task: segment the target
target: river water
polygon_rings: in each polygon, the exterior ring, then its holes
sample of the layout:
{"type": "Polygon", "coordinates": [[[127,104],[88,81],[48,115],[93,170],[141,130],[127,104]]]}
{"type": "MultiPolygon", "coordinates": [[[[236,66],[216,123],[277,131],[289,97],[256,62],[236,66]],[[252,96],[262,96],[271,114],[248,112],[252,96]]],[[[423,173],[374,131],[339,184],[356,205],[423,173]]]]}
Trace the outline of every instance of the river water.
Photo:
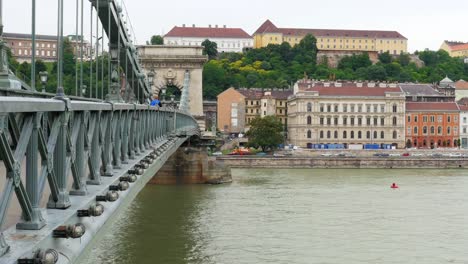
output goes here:
{"type": "Polygon", "coordinates": [[[425,263],[468,263],[468,170],[302,170],[236,169],[233,173],[233,183],[224,185],[168,186],[148,185],[138,196],[115,220],[81,260],[80,264],[115,263],[276,263],[340,263],[425,263]],[[399,185],[400,189],[389,189],[393,181],[399,185]]]}

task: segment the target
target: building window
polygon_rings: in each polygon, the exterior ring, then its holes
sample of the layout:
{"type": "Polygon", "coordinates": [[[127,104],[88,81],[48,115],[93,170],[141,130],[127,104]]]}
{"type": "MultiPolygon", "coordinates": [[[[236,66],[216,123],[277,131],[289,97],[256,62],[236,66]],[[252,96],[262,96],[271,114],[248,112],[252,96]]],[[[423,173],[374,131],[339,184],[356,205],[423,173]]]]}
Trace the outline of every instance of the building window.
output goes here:
{"type": "Polygon", "coordinates": [[[393,117],[392,123],[394,127],[395,126],[397,125],[397,117],[393,117]]]}
{"type": "Polygon", "coordinates": [[[382,117],[381,120],[381,126],[384,126],[385,124],[385,118],[382,117]]]}
{"type": "Polygon", "coordinates": [[[376,117],[374,117],[374,121],[373,122],[374,126],[377,126],[378,124],[378,118],[376,117]]]}
{"type": "Polygon", "coordinates": [[[308,130],[307,133],[307,137],[308,139],[312,138],[312,134],[311,130],[308,130]]]}
{"type": "Polygon", "coordinates": [[[266,107],[266,103],[264,103],[264,107],[266,107]]]}
{"type": "Polygon", "coordinates": [[[347,104],[344,104],[343,107],[343,112],[347,112],[347,104]]]}
{"type": "Polygon", "coordinates": [[[373,136],[374,139],[376,139],[378,134],[377,131],[374,131],[373,136]]]}
{"type": "Polygon", "coordinates": [[[22,55],[22,50],[20,50],[22,49],[18,50],[18,55],[22,55]]]}
{"type": "Polygon", "coordinates": [[[351,139],[354,139],[355,135],[354,131],[351,131],[351,136],[350,134],[351,139]]]}
{"type": "Polygon", "coordinates": [[[392,108],[393,109],[393,113],[396,113],[397,111],[397,106],[395,103],[392,108]]]}
{"type": "Polygon", "coordinates": [[[435,127],[433,126],[431,126],[430,131],[431,134],[435,134],[435,127]]]}
{"type": "Polygon", "coordinates": [[[324,136],[324,135],[323,131],[320,131],[320,138],[323,138],[324,136]]]}
{"type": "Polygon", "coordinates": [[[378,107],[379,106],[375,105],[373,107],[373,112],[377,113],[376,112],[378,111],[378,107]]]}
{"type": "Polygon", "coordinates": [[[322,103],[320,106],[320,112],[324,112],[324,106],[322,103]]]}
{"type": "Polygon", "coordinates": [[[327,138],[330,139],[331,137],[331,131],[327,131],[327,138]]]}
{"type": "Polygon", "coordinates": [[[263,115],[266,116],[266,111],[265,112],[264,110],[263,115]]]}
{"type": "Polygon", "coordinates": [[[411,127],[408,127],[407,130],[407,135],[411,135],[411,127]]]}
{"type": "Polygon", "coordinates": [[[338,131],[335,131],[334,134],[334,138],[337,139],[338,137],[338,131]]]}
{"type": "Polygon", "coordinates": [[[418,127],[415,126],[413,130],[414,135],[417,135],[418,133],[418,127]]]}
{"type": "Polygon", "coordinates": [[[381,139],[384,139],[385,138],[385,134],[384,131],[381,131],[381,139]]]}
{"type": "Polygon", "coordinates": [[[334,108],[334,112],[339,112],[338,109],[339,109],[338,105],[335,105],[334,108]]]}
{"type": "Polygon", "coordinates": [[[362,132],[360,131],[358,131],[358,139],[361,139],[362,137],[362,132]]]}
{"type": "Polygon", "coordinates": [[[347,131],[343,131],[343,138],[346,139],[347,137],[347,131]]]}
{"type": "Polygon", "coordinates": [[[447,117],[447,122],[449,122],[450,124],[451,120],[451,116],[449,114],[447,117]]]}
{"type": "Polygon", "coordinates": [[[397,131],[393,131],[393,139],[397,139],[397,131]]]}
{"type": "Polygon", "coordinates": [[[458,128],[459,127],[455,126],[453,132],[454,130],[454,135],[457,135],[458,133],[458,128]]]}
{"type": "Polygon", "coordinates": [[[454,118],[454,122],[457,122],[458,120],[458,116],[455,115],[454,118]]]}
{"type": "Polygon", "coordinates": [[[355,118],[353,117],[351,117],[351,125],[354,126],[355,122],[355,118]]]}
{"type": "Polygon", "coordinates": [[[307,112],[312,112],[312,103],[308,102],[310,103],[307,103],[307,112]]]}
{"type": "Polygon", "coordinates": [[[435,116],[430,116],[430,122],[435,122],[435,116]]]}
{"type": "Polygon", "coordinates": [[[327,105],[327,112],[331,112],[331,105],[327,105]]]}
{"type": "Polygon", "coordinates": [[[308,116],[307,119],[307,123],[309,126],[312,122],[312,120],[311,116],[308,116]]]}
{"type": "Polygon", "coordinates": [[[329,117],[327,117],[327,125],[331,125],[331,118],[329,117]]]}
{"type": "Polygon", "coordinates": [[[347,125],[347,117],[343,117],[343,125],[347,125]]]}
{"type": "Polygon", "coordinates": [[[362,111],[362,105],[358,105],[358,112],[361,113],[362,111]]]}
{"type": "Polygon", "coordinates": [[[451,127],[449,127],[451,126],[447,127],[447,135],[451,135],[451,127]]]}
{"type": "Polygon", "coordinates": [[[366,133],[366,138],[369,139],[370,139],[371,135],[371,133],[372,132],[368,131],[366,133]]]}
{"type": "Polygon", "coordinates": [[[408,123],[411,122],[411,116],[409,114],[407,117],[407,121],[408,123]]]}
{"type": "Polygon", "coordinates": [[[324,118],[322,117],[320,117],[320,125],[324,125],[324,118]]]}
{"type": "Polygon", "coordinates": [[[358,117],[358,125],[361,126],[362,124],[362,118],[360,117],[358,117]]]}
{"type": "Polygon", "coordinates": [[[416,114],[414,117],[414,122],[418,122],[418,116],[416,114]]]}
{"type": "Polygon", "coordinates": [[[426,123],[428,119],[427,116],[423,116],[423,122],[425,122],[426,123]]]}
{"type": "Polygon", "coordinates": [[[366,105],[366,112],[369,112],[367,113],[371,112],[371,106],[370,105],[366,105]]]}
{"type": "Polygon", "coordinates": [[[427,133],[427,128],[425,125],[423,128],[423,134],[426,135],[427,133]]]}
{"type": "Polygon", "coordinates": [[[442,128],[440,125],[437,130],[437,132],[440,136],[442,133],[442,128]]]}
{"type": "Polygon", "coordinates": [[[385,105],[381,105],[380,108],[381,111],[380,112],[384,113],[385,111],[385,105]]]}
{"type": "Polygon", "coordinates": [[[439,123],[443,122],[443,116],[439,115],[438,114],[437,120],[438,118],[438,122],[441,122],[439,123]]]}
{"type": "Polygon", "coordinates": [[[353,105],[355,104],[351,105],[351,112],[355,112],[355,105],[353,105]]]}

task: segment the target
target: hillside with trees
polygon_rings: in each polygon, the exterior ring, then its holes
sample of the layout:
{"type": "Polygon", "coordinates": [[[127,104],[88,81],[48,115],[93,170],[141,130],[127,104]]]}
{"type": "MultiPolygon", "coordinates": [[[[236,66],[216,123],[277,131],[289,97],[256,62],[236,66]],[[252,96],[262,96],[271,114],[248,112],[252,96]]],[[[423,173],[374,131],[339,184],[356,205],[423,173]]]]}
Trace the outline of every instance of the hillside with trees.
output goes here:
{"type": "Polygon", "coordinates": [[[308,34],[298,45],[292,47],[286,42],[279,45],[269,45],[264,48],[250,50],[243,54],[237,53],[219,53],[216,59],[211,59],[205,64],[203,78],[204,96],[208,99],[215,99],[219,93],[230,87],[285,88],[289,86],[306,75],[310,78],[319,79],[344,80],[364,80],[398,82],[436,83],[446,76],[454,80],[468,79],[468,65],[459,58],[452,58],[444,50],[414,52],[417,57],[424,62],[424,66],[418,67],[411,59],[409,54],[403,54],[396,56],[385,53],[379,54],[379,61],[373,65],[367,54],[359,54],[343,57],[336,68],[329,67],[326,58],[317,58],[316,38],[308,34]]]}

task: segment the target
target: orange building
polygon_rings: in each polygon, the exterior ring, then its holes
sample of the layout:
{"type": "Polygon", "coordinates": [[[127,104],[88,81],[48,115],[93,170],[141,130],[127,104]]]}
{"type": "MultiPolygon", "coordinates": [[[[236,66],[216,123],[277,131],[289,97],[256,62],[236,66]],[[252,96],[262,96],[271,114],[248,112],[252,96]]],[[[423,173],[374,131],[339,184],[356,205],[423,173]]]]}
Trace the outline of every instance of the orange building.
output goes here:
{"type": "Polygon", "coordinates": [[[406,138],[407,146],[410,145],[414,147],[423,148],[452,147],[457,147],[459,136],[459,106],[454,102],[406,102],[406,138]]]}

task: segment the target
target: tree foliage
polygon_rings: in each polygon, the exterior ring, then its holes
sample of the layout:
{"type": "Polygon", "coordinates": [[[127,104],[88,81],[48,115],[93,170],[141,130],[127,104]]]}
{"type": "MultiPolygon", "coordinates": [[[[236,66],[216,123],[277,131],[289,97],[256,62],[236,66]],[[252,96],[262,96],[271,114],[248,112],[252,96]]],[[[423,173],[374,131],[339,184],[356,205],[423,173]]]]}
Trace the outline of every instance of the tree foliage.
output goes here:
{"type": "Polygon", "coordinates": [[[203,41],[201,45],[204,47],[203,51],[203,55],[208,55],[209,60],[215,59],[218,55],[217,44],[216,42],[213,42],[207,39],[203,41]]]}
{"type": "Polygon", "coordinates": [[[148,46],[149,44],[154,45],[162,45],[164,44],[163,37],[159,35],[153,35],[148,43],[148,40],[147,42],[148,46]]]}
{"type": "Polygon", "coordinates": [[[266,151],[269,149],[274,149],[283,142],[283,138],[282,134],[283,126],[279,119],[274,116],[267,116],[262,118],[258,117],[252,120],[250,124],[251,126],[249,130],[246,135],[248,136],[249,140],[249,145],[253,147],[261,147],[262,151],[266,151]]]}

